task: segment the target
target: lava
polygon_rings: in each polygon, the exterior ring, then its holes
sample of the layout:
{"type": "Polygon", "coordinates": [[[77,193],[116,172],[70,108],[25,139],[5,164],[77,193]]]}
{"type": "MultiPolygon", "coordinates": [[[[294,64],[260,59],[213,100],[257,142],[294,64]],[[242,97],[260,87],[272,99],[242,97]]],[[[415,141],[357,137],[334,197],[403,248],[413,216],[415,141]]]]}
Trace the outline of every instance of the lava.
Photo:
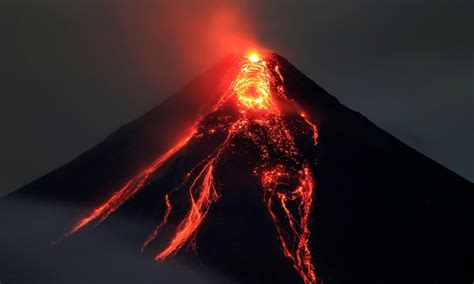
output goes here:
{"type": "Polygon", "coordinates": [[[254,52],[250,52],[247,57],[248,57],[249,61],[253,63],[256,63],[260,61],[260,55],[259,57],[258,53],[254,52]]]}
{"type": "Polygon", "coordinates": [[[149,166],[128,182],[120,189],[113,194],[108,200],[98,207],[85,217],[78,221],[66,235],[66,237],[76,232],[84,227],[94,220],[98,219],[97,225],[101,223],[106,219],[123,204],[135,195],[139,190],[145,186],[152,174],[171,158],[178,151],[185,146],[194,133],[194,132],[179,142],[165,153],[159,157],[149,166]]]}
{"type": "Polygon", "coordinates": [[[262,183],[264,187],[264,201],[275,225],[284,255],[292,261],[294,267],[300,275],[305,283],[316,283],[316,276],[308,241],[310,232],[308,226],[313,198],[313,180],[309,168],[305,167],[299,171],[299,183],[295,189],[288,192],[277,190],[281,185],[285,185],[289,177],[288,171],[283,165],[279,165],[274,169],[266,171],[262,174],[262,183]],[[279,218],[273,208],[279,206],[286,218],[279,218]],[[286,225],[290,228],[289,232],[284,232],[282,224],[285,220],[288,224],[286,225]],[[296,213],[292,213],[290,209],[290,204],[295,204],[297,208],[296,213]]]}
{"type": "Polygon", "coordinates": [[[267,69],[265,61],[261,61],[257,54],[249,54],[248,59],[241,67],[236,79],[234,80],[233,89],[238,98],[239,102],[245,107],[241,110],[249,109],[267,109],[272,107],[272,99],[270,89],[270,76],[266,69],[267,69]]]}
{"type": "Polygon", "coordinates": [[[255,52],[241,57],[239,70],[229,89],[209,113],[202,114],[192,128],[190,134],[175,145],[129,181],[104,202],[73,225],[66,236],[72,235],[92,222],[100,224],[147,185],[152,175],[186,146],[207,136],[222,133],[223,137],[216,148],[206,157],[197,163],[184,177],[180,185],[165,195],[166,210],[162,220],[146,239],[141,247],[142,251],[158,236],[161,229],[166,226],[174,208],[170,198],[175,191],[187,189],[190,207],[166,244],[155,256],[155,260],[162,261],[175,254],[185,245],[195,248],[196,235],[201,225],[205,220],[211,206],[219,200],[222,190],[216,182],[217,174],[223,155],[236,145],[237,140],[252,146],[258,153],[257,166],[249,172],[258,177],[263,193],[263,202],[274,224],[283,255],[288,259],[305,284],[317,283],[317,279],[309,242],[309,222],[313,203],[314,179],[309,166],[315,162],[306,159],[297,146],[295,135],[310,133],[312,144],[316,146],[318,137],[317,127],[295,103],[286,97],[282,83],[284,79],[277,64],[274,73],[270,72],[266,60],[271,58],[270,54],[264,57],[255,52]],[[281,107],[282,104],[292,106],[294,112],[298,114],[299,128],[289,126],[281,107]],[[203,123],[211,116],[223,116],[223,107],[231,104],[236,110],[236,115],[231,116],[227,115],[216,123],[203,123]]]}

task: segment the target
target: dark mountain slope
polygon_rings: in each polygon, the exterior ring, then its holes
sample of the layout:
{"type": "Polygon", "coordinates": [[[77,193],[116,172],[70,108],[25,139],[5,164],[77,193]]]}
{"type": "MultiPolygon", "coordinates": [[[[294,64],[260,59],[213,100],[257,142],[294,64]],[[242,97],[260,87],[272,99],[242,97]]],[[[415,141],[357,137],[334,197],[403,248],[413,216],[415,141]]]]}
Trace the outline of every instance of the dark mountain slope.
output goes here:
{"type": "MultiPolygon", "coordinates": [[[[273,55],[273,64],[280,64],[286,94],[301,106],[319,127],[319,142],[316,150],[306,150],[304,154],[319,159],[315,167],[316,195],[310,222],[311,233],[310,242],[318,276],[326,283],[472,283],[474,267],[473,257],[474,193],[471,183],[405,145],[357,113],[343,106],[333,97],[278,55],[273,55]]],[[[143,116],[113,133],[101,143],[69,163],[19,190],[2,200],[0,207],[5,236],[16,231],[48,257],[55,258],[67,267],[72,265],[69,259],[87,251],[91,258],[104,253],[94,240],[115,241],[139,254],[139,246],[165,212],[164,196],[167,188],[174,186],[194,162],[205,156],[215,142],[208,140],[190,145],[158,172],[140,193],[97,228],[89,229],[64,241],[53,249],[48,244],[64,234],[86,208],[98,205],[121,185],[182,137],[201,111],[220,97],[235,76],[235,57],[229,57],[194,80],[183,89],[143,116]],[[41,204],[60,213],[47,216],[24,213],[24,206],[11,206],[16,202],[34,206],[41,204]],[[45,224],[39,233],[32,219],[45,224]]],[[[300,279],[280,250],[273,225],[262,203],[262,194],[252,178],[244,174],[254,160],[238,152],[230,156],[219,171],[221,198],[211,209],[197,236],[199,258],[189,249],[176,255],[176,261],[199,271],[209,269],[236,281],[246,283],[300,283],[300,279]]],[[[175,195],[177,215],[169,222],[176,224],[188,206],[183,192],[175,195]]],[[[18,262],[0,268],[0,273],[12,282],[22,269],[18,262]]],[[[90,264],[77,261],[70,273],[76,276],[90,269],[90,264]]],[[[158,241],[143,257],[152,261],[152,254],[160,245],[158,241]]],[[[147,283],[151,278],[134,274],[136,283],[147,283]]],[[[103,273],[113,273],[114,267],[102,261],[103,273]]],[[[115,278],[111,276],[110,281],[125,283],[127,277],[115,278]]],[[[65,267],[47,266],[51,274],[65,267]]],[[[127,257],[120,256],[121,263],[129,262],[127,257]]],[[[14,251],[5,249],[9,256],[14,251]]]]}

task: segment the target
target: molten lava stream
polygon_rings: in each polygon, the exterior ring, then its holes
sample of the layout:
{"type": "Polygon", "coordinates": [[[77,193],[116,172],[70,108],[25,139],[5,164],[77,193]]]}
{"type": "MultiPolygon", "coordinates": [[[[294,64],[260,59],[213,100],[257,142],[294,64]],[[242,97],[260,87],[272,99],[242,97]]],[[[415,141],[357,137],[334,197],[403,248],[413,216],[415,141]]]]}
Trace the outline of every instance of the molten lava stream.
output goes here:
{"type": "Polygon", "coordinates": [[[299,171],[299,183],[293,191],[277,190],[280,185],[287,185],[288,173],[284,166],[280,165],[274,169],[265,171],[262,176],[262,184],[264,188],[264,201],[276,227],[278,235],[284,255],[292,261],[295,269],[299,274],[305,283],[316,283],[316,276],[309,246],[309,235],[310,233],[308,225],[313,197],[313,180],[309,168],[305,167],[299,171]],[[275,212],[274,208],[279,206],[286,218],[279,218],[275,212]],[[287,221],[287,227],[291,228],[291,232],[284,232],[282,223],[287,221]],[[289,208],[289,204],[296,205],[297,209],[296,215],[289,208]]]}
{"type": "MultiPolygon", "coordinates": [[[[282,83],[283,79],[277,64],[275,68],[279,78],[273,78],[264,59],[255,53],[242,59],[239,71],[229,91],[225,93],[209,114],[201,116],[196,123],[191,135],[178,143],[135,177],[128,182],[105,202],[75,224],[66,236],[71,235],[98,218],[97,225],[105,220],[122,205],[138,193],[147,183],[152,175],[193,139],[194,142],[218,131],[223,133],[225,137],[212,153],[194,166],[185,176],[180,186],[165,195],[166,210],[162,220],[154,229],[142,245],[142,251],[156,238],[161,228],[167,225],[168,218],[172,213],[173,205],[170,200],[170,194],[187,186],[190,208],[167,244],[154,258],[158,261],[164,261],[194,239],[212,204],[218,201],[220,195],[215,180],[216,171],[220,164],[223,154],[229,152],[231,147],[243,139],[255,147],[259,153],[257,168],[251,172],[261,174],[261,181],[264,203],[274,224],[283,254],[288,259],[305,284],[316,283],[316,275],[309,246],[309,221],[313,199],[314,182],[308,165],[313,162],[307,160],[298,148],[295,142],[294,131],[306,133],[304,129],[289,129],[279,107],[280,103],[293,106],[295,112],[300,108],[285,96],[282,83]],[[202,123],[210,113],[219,117],[217,125],[202,123]],[[226,115],[222,109],[230,103],[237,112],[236,117],[226,115]],[[272,94],[272,86],[276,87],[276,92],[272,94]],[[291,184],[294,188],[288,189],[291,184]]],[[[318,136],[317,127],[308,119],[304,113],[300,112],[300,119],[306,129],[312,132],[312,144],[316,145],[318,136]]]]}
{"type": "Polygon", "coordinates": [[[135,177],[126,183],[122,188],[117,191],[106,201],[85,217],[79,220],[66,235],[66,237],[73,234],[87,225],[94,220],[99,219],[97,225],[104,221],[123,204],[135,195],[149,180],[150,176],[172,157],[176,153],[188,143],[193,136],[195,132],[193,128],[193,132],[184,139],[180,141],[165,153],[154,161],[151,165],[141,172],[135,177]]]}

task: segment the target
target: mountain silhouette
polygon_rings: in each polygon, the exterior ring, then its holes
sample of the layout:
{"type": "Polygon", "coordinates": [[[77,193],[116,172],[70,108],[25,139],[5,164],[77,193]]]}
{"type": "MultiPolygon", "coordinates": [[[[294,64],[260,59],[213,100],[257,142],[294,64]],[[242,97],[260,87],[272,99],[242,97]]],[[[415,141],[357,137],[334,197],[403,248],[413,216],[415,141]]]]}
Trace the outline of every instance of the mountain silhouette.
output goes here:
{"type": "Polygon", "coordinates": [[[229,56],[192,81],[179,91],[141,117],[115,131],[99,144],[63,166],[0,200],[2,243],[0,281],[7,283],[62,283],[68,276],[72,282],[169,283],[209,281],[239,283],[471,283],[474,279],[474,191],[471,183],[404,144],[358,113],[349,109],[277,54],[269,54],[264,56],[268,73],[255,75],[254,63],[249,63],[251,76],[257,80],[269,78],[268,89],[272,94],[280,91],[289,104],[278,109],[278,117],[259,114],[272,106],[260,100],[261,90],[248,90],[259,82],[234,83],[243,71],[241,55],[229,56]],[[233,91],[243,86],[247,93],[256,92],[251,97],[221,100],[233,91]],[[267,176],[282,167],[288,178],[265,182],[267,176]],[[187,272],[157,276],[153,274],[175,266],[187,272]],[[29,256],[37,275],[25,275],[29,256]],[[192,231],[180,242],[174,242],[181,229],[192,231]],[[128,253],[116,254],[112,252],[118,245],[128,253]],[[229,135],[234,125],[246,128],[229,135]],[[239,103],[257,111],[235,108],[239,103]],[[297,195],[309,182],[311,190],[297,195]],[[212,186],[206,187],[208,174],[212,175],[212,186]],[[191,224],[183,224],[184,220],[198,222],[195,229],[191,224]],[[262,151],[270,157],[262,159],[262,151]],[[191,181],[182,181],[189,174],[191,181]],[[199,214],[193,217],[193,207],[199,214]],[[209,203],[199,204],[201,198],[209,203]]]}

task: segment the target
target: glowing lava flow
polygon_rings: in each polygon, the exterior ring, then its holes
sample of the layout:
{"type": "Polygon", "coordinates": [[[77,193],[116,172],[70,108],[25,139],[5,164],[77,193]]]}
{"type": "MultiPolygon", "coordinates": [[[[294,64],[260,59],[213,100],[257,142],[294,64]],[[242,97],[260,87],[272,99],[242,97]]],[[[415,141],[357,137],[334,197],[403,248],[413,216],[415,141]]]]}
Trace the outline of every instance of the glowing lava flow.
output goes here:
{"type": "Polygon", "coordinates": [[[193,133],[178,143],[157,159],[147,168],[138,175],[125,184],[125,185],[111,196],[108,200],[98,207],[85,217],[78,221],[66,235],[66,237],[76,232],[84,227],[94,220],[98,219],[97,224],[101,223],[106,219],[123,204],[135,195],[139,190],[145,186],[152,174],[171,158],[172,156],[187,144],[190,138],[194,135],[194,130],[193,133]]]}
{"type": "Polygon", "coordinates": [[[316,276],[308,241],[310,232],[308,227],[308,223],[313,199],[313,180],[309,168],[305,167],[299,172],[299,184],[295,189],[288,192],[278,190],[279,185],[285,185],[290,177],[287,170],[284,166],[279,165],[275,168],[264,172],[262,178],[262,183],[265,189],[264,196],[264,200],[276,227],[284,255],[292,261],[294,267],[300,275],[305,283],[316,283],[316,276]],[[286,218],[283,220],[278,217],[273,208],[279,206],[286,218]],[[282,229],[284,220],[288,223],[287,226],[291,229],[290,233],[282,229]],[[289,206],[295,204],[297,208],[296,214],[292,213],[289,206]]]}
{"type": "Polygon", "coordinates": [[[248,56],[248,62],[242,66],[234,82],[233,88],[237,96],[239,101],[245,108],[256,109],[265,109],[272,108],[276,110],[272,104],[272,99],[270,91],[270,76],[266,69],[265,62],[260,63],[260,57],[256,54],[252,54],[248,56]]]}
{"type": "Polygon", "coordinates": [[[272,76],[266,61],[254,52],[241,60],[239,71],[229,90],[209,113],[200,117],[192,129],[191,134],[171,148],[94,210],[76,223],[66,235],[71,235],[92,222],[100,224],[126,202],[132,198],[146,185],[153,174],[183,148],[194,142],[219,132],[223,137],[214,151],[195,165],[185,176],[179,187],[165,194],[166,210],[162,220],[155,228],[142,245],[142,251],[156,238],[160,230],[166,225],[173,208],[169,195],[187,186],[190,207],[167,244],[154,258],[159,262],[178,252],[182,247],[188,244],[195,248],[195,238],[213,203],[217,202],[221,194],[216,184],[216,171],[222,161],[222,156],[238,144],[244,144],[257,150],[256,165],[252,172],[257,176],[263,191],[263,201],[275,226],[284,256],[290,260],[294,268],[305,284],[316,283],[316,274],[309,246],[309,222],[313,198],[314,183],[310,168],[312,161],[307,160],[297,146],[295,135],[310,134],[314,146],[317,142],[318,136],[317,127],[301,111],[296,119],[300,127],[289,127],[287,120],[280,107],[281,104],[290,105],[296,113],[299,107],[285,96],[282,84],[283,78],[277,65],[274,70],[278,76],[272,76]],[[237,111],[234,115],[223,114],[223,107],[230,105],[237,111]],[[221,118],[216,124],[205,121],[213,115],[221,118]]]}

